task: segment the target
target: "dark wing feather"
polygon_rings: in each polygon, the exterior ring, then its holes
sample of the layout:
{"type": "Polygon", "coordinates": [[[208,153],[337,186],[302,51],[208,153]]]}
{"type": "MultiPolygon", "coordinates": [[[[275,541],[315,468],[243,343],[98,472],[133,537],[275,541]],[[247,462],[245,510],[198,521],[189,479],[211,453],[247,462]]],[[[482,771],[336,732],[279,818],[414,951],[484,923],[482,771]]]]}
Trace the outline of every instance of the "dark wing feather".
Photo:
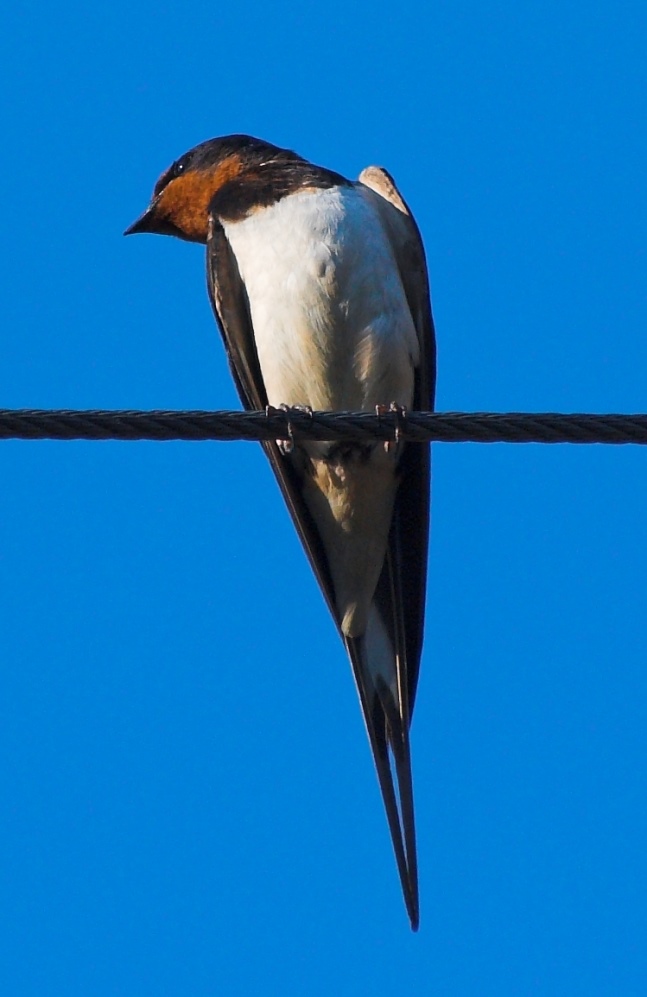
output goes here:
{"type": "MultiPolygon", "coordinates": [[[[404,447],[400,463],[401,481],[398,490],[385,572],[391,576],[391,582],[379,587],[383,602],[388,600],[397,582],[404,614],[404,637],[406,648],[409,713],[413,712],[423,640],[425,607],[429,523],[430,489],[430,449],[428,445],[417,444],[404,447]]],[[[420,360],[415,376],[413,409],[417,411],[431,411],[434,407],[436,371],[436,345],[424,248],[417,224],[389,174],[381,168],[372,166],[365,169],[360,175],[359,181],[373,192],[375,203],[392,246],[409,306],[418,335],[420,360]]]]}
{"type": "MultiPolygon", "coordinates": [[[[376,589],[374,601],[393,646],[399,694],[397,703],[391,695],[376,688],[364,660],[362,639],[347,642],[383,797],[407,908],[413,929],[417,929],[419,917],[416,846],[409,736],[409,730],[417,686],[424,628],[429,522],[430,479],[430,449],[428,445],[410,444],[404,446],[399,465],[400,477],[385,563],[376,589]]],[[[418,336],[420,360],[415,376],[413,405],[415,410],[433,410],[435,386],[435,339],[424,249],[417,225],[390,176],[379,167],[369,167],[360,174],[359,182],[370,189],[374,204],[390,241],[418,336]]]]}

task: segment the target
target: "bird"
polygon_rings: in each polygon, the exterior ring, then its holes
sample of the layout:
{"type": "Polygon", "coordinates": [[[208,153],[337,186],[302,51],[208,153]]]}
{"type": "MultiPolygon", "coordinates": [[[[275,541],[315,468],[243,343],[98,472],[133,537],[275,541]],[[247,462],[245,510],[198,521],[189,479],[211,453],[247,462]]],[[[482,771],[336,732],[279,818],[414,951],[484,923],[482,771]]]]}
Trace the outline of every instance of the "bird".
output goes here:
{"type": "MultiPolygon", "coordinates": [[[[170,165],[156,182],[149,206],[123,234],[156,233],[206,245],[208,292],[240,400],[247,411],[280,407],[336,411],[433,410],[435,388],[436,352],[426,259],[419,228],[388,171],[369,165],[354,181],[269,142],[240,133],[201,142],[170,165]]],[[[419,926],[419,891],[409,731],[416,692],[424,629],[430,498],[430,445],[372,440],[331,442],[298,440],[262,442],[297,531],[350,660],[386,812],[405,903],[413,931],[419,926]]]]}

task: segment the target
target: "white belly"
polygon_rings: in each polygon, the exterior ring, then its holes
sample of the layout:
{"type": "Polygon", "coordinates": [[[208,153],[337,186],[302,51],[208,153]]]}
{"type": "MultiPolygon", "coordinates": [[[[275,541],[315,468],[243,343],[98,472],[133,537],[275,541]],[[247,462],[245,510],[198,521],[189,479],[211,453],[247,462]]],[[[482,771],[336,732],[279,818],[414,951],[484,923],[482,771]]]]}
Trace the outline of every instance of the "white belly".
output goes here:
{"type": "Polygon", "coordinates": [[[241,221],[223,224],[248,294],[260,366],[270,404],[307,405],[320,410],[362,410],[393,401],[410,407],[413,395],[413,369],[420,358],[417,337],[390,245],[370,201],[358,187],[338,187],[294,193],[267,208],[260,208],[241,221]]]}

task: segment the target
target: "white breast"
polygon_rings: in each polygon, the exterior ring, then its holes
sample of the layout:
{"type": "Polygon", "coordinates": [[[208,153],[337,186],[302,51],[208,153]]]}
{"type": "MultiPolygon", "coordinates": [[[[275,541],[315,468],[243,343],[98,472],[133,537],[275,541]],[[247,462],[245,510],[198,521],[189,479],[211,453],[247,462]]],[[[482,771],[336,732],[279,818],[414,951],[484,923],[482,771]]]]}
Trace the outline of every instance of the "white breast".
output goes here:
{"type": "Polygon", "coordinates": [[[235,255],[248,296],[260,365],[270,404],[308,405],[315,409],[345,410],[373,408],[377,404],[412,404],[413,370],[420,357],[417,336],[389,241],[373,206],[360,187],[334,187],[329,189],[302,191],[288,196],[269,207],[258,209],[242,221],[224,223],[225,232],[235,255]]]}

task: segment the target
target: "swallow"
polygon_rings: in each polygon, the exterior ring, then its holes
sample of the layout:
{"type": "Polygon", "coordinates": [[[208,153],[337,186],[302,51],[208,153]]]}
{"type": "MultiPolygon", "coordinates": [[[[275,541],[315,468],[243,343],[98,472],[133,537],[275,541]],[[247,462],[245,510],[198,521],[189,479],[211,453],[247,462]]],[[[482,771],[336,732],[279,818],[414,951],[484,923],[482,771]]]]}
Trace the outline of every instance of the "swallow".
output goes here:
{"type": "MultiPolygon", "coordinates": [[[[390,175],[380,167],[367,167],[355,182],[273,144],[243,134],[204,141],[175,161],[157,180],[149,206],[124,234],[155,233],[206,244],[208,292],[241,401],[248,411],[283,406],[322,410],[371,410],[394,403],[403,409],[433,410],[435,382],[435,340],[425,254],[418,227],[390,175]]],[[[419,925],[418,879],[409,734],[423,641],[429,519],[430,451],[426,443],[330,442],[296,440],[291,446],[269,440],[262,444],[350,660],[383,797],[406,907],[414,931],[419,925]]]]}

